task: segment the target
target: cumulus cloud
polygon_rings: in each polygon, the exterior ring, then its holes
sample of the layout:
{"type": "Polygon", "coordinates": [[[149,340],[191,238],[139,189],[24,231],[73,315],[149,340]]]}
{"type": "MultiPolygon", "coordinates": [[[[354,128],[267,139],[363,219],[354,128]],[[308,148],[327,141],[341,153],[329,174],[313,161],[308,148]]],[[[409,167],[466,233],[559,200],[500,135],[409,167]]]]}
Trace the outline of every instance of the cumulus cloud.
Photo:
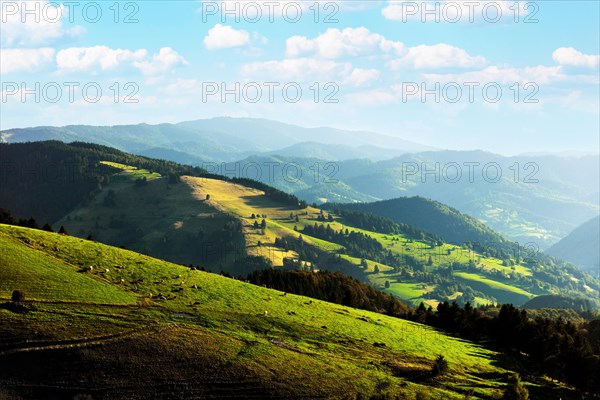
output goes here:
{"type": "Polygon", "coordinates": [[[389,65],[391,69],[399,69],[406,65],[419,69],[427,69],[456,67],[460,68],[479,67],[486,63],[486,59],[482,56],[471,56],[463,49],[447,44],[441,43],[434,45],[422,45],[409,48],[407,53],[404,57],[391,61],[389,65]]]}
{"type": "Polygon", "coordinates": [[[159,53],[153,55],[152,59],[140,61],[134,61],[132,65],[140,70],[146,75],[151,75],[165,72],[178,65],[183,65],[188,64],[186,60],[174,50],[168,46],[160,49],[159,53]]]}
{"type": "Polygon", "coordinates": [[[55,51],[53,48],[45,47],[44,48],[26,49],[22,48],[10,49],[0,49],[0,73],[5,74],[15,72],[33,72],[47,67],[53,63],[55,51]]]}
{"type": "Polygon", "coordinates": [[[289,38],[286,43],[286,55],[289,57],[296,57],[308,54],[314,54],[319,57],[330,59],[335,59],[345,56],[355,56],[371,54],[379,51],[392,52],[398,55],[403,52],[404,48],[402,43],[388,40],[380,34],[374,33],[364,27],[346,28],[342,30],[335,28],[331,28],[322,34],[313,39],[298,35],[289,38]]]}
{"type": "Polygon", "coordinates": [[[56,63],[59,70],[64,71],[89,71],[93,72],[113,70],[125,66],[132,66],[138,69],[146,75],[150,75],[164,72],[178,65],[187,64],[184,58],[171,48],[167,47],[161,48],[159,52],[150,58],[146,49],[131,50],[125,49],[114,49],[101,45],[103,46],[85,47],[76,47],[64,49],[59,51],[56,56],[56,63]]]}
{"type": "Polygon", "coordinates": [[[553,60],[557,63],[564,66],[570,66],[583,67],[594,68],[600,64],[600,55],[588,55],[581,52],[572,47],[562,47],[555,50],[552,55],[553,60]]]}
{"type": "Polygon", "coordinates": [[[147,57],[147,50],[141,49],[134,51],[123,49],[114,49],[101,45],[103,46],[83,47],[75,47],[64,49],[59,51],[56,57],[57,66],[60,70],[79,71],[83,71],[95,69],[99,69],[103,71],[114,69],[127,62],[140,61],[147,57]]]}
{"type": "Polygon", "coordinates": [[[250,41],[250,34],[244,30],[238,30],[226,25],[217,24],[209,30],[207,36],[204,38],[203,43],[208,50],[213,50],[246,46],[250,41]]]}
{"type": "Polygon", "coordinates": [[[364,27],[346,28],[342,30],[334,28],[329,29],[320,35],[312,39],[298,35],[288,38],[286,44],[286,56],[290,58],[312,56],[316,58],[333,60],[348,57],[383,55],[388,58],[397,57],[386,64],[392,69],[399,69],[405,66],[411,66],[418,69],[456,67],[460,68],[479,67],[486,63],[486,59],[482,56],[471,56],[463,49],[443,43],[432,45],[424,45],[408,48],[401,42],[386,39],[383,35],[375,33],[364,27]]]}
{"type": "Polygon", "coordinates": [[[380,72],[376,69],[368,69],[354,68],[344,82],[351,85],[359,87],[368,85],[379,78],[380,72]]]}
{"type": "Polygon", "coordinates": [[[0,45],[6,47],[46,45],[64,37],[72,37],[81,35],[84,31],[83,27],[77,26],[67,29],[62,23],[62,19],[69,14],[64,5],[44,0],[28,0],[24,1],[14,2],[2,1],[0,5],[2,14],[2,23],[0,23],[0,45]]]}

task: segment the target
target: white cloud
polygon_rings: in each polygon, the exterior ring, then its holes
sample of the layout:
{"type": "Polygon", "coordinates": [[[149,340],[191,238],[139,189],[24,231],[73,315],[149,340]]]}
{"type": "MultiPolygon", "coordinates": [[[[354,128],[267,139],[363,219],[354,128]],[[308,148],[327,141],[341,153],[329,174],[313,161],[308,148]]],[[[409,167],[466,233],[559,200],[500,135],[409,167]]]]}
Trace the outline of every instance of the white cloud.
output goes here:
{"type": "Polygon", "coordinates": [[[161,48],[158,53],[149,58],[148,49],[138,49],[133,51],[126,49],[115,49],[102,45],[103,46],[85,47],[76,47],[64,49],[59,51],[56,56],[56,60],[57,66],[60,71],[89,71],[95,73],[102,71],[114,70],[122,67],[131,66],[136,68],[146,75],[151,75],[164,72],[177,65],[187,64],[186,60],[170,47],[161,48]]]}
{"type": "Polygon", "coordinates": [[[397,55],[401,54],[404,48],[403,44],[399,42],[390,41],[381,35],[370,31],[364,27],[346,28],[342,30],[335,28],[331,28],[322,34],[313,39],[310,39],[304,36],[294,36],[287,39],[286,46],[286,55],[289,57],[296,57],[313,53],[320,57],[330,59],[336,59],[345,56],[356,56],[377,53],[378,51],[393,52],[397,55]]]}
{"type": "Polygon", "coordinates": [[[553,60],[559,64],[565,66],[587,67],[592,68],[597,67],[600,63],[600,55],[587,55],[577,50],[572,47],[562,47],[555,50],[552,55],[553,60]]]}
{"type": "Polygon", "coordinates": [[[244,46],[250,43],[250,35],[247,31],[241,30],[237,30],[229,26],[217,24],[208,31],[208,35],[204,38],[203,43],[208,50],[212,50],[244,46]]]}
{"type": "Polygon", "coordinates": [[[55,51],[53,48],[45,47],[46,48],[26,49],[21,48],[11,49],[0,49],[0,72],[3,74],[14,72],[32,72],[47,67],[53,63],[55,51]]]}
{"type": "Polygon", "coordinates": [[[170,47],[165,47],[160,49],[159,54],[154,54],[151,60],[135,61],[133,62],[133,66],[141,70],[144,75],[151,75],[166,72],[175,66],[183,64],[188,64],[185,59],[170,47]]]}
{"type": "Polygon", "coordinates": [[[37,46],[51,43],[64,37],[72,37],[81,35],[84,31],[83,27],[77,26],[68,29],[63,26],[62,20],[68,13],[64,5],[59,5],[55,2],[50,2],[46,0],[29,0],[16,2],[2,1],[0,3],[2,18],[2,23],[0,23],[0,45],[7,47],[20,46],[37,46]]]}
{"type": "Polygon", "coordinates": [[[434,45],[422,45],[409,48],[407,53],[404,57],[392,61],[388,64],[391,69],[398,69],[408,65],[418,69],[426,69],[456,67],[462,68],[479,67],[486,63],[486,59],[482,56],[471,56],[463,49],[447,44],[441,43],[434,45]]]}
{"type": "Polygon", "coordinates": [[[378,79],[381,73],[376,69],[368,69],[354,68],[344,82],[352,85],[357,87],[364,86],[378,79]]]}
{"type": "Polygon", "coordinates": [[[106,46],[95,46],[93,47],[76,47],[64,49],[59,51],[56,57],[57,66],[60,70],[77,71],[83,71],[99,69],[103,71],[115,69],[125,63],[144,60],[147,56],[147,50],[141,49],[134,51],[123,49],[113,49],[106,46]]]}

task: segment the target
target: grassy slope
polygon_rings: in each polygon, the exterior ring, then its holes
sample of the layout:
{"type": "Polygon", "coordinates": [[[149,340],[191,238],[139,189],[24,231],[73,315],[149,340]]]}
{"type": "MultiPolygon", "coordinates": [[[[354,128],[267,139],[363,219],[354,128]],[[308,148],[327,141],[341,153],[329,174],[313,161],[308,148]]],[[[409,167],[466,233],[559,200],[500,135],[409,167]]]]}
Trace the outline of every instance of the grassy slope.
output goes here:
{"type": "Polygon", "coordinates": [[[433,399],[461,399],[464,388],[475,387],[478,398],[491,399],[501,385],[498,380],[506,374],[496,354],[479,346],[443,335],[426,326],[373,313],[291,295],[171,264],[132,252],[72,237],[0,224],[0,239],[4,261],[0,270],[0,298],[8,298],[16,285],[32,298],[39,311],[19,315],[0,309],[0,394],[16,398],[40,395],[45,398],[64,398],[65,393],[85,392],[94,394],[95,398],[159,398],[161,393],[198,393],[228,393],[239,390],[236,396],[266,398],[274,395],[337,398],[354,398],[353,393],[396,395],[403,399],[412,399],[416,391],[426,386],[433,399]],[[450,362],[451,375],[434,383],[413,377],[428,367],[437,354],[444,354],[450,362]],[[40,289],[40,277],[59,284],[40,289]],[[94,266],[93,271],[79,272],[81,267],[94,266]],[[374,342],[386,343],[384,348],[373,346],[374,342]]]}
{"type": "MultiPolygon", "coordinates": [[[[272,259],[274,265],[281,265],[283,257],[292,255],[268,245],[262,248],[255,247],[258,241],[269,244],[273,243],[276,236],[290,236],[297,237],[298,233],[294,231],[295,225],[300,231],[308,224],[314,224],[320,211],[311,207],[301,210],[283,206],[266,198],[262,191],[247,188],[227,182],[211,179],[185,177],[185,182],[193,187],[198,198],[203,199],[207,193],[211,195],[210,204],[219,209],[232,214],[246,222],[245,234],[249,252],[255,254],[262,254],[272,259]],[[267,228],[264,235],[250,227],[254,220],[249,217],[253,214],[267,214],[267,228]],[[299,218],[298,222],[289,218],[290,213],[298,214],[299,218]]],[[[497,259],[484,257],[455,245],[447,244],[431,249],[427,244],[412,240],[404,235],[387,235],[350,227],[349,229],[367,234],[380,242],[386,248],[397,254],[410,254],[425,264],[431,256],[433,264],[427,268],[431,271],[455,261],[466,263],[470,260],[477,261],[478,267],[483,273],[501,272],[507,275],[515,273],[527,276],[532,274],[529,269],[521,265],[516,265],[514,271],[497,259]]],[[[491,294],[500,301],[521,304],[535,295],[515,286],[503,283],[481,274],[469,274],[469,280],[476,283],[477,289],[491,294]]],[[[383,290],[386,280],[403,282],[391,267],[367,260],[368,266],[366,270],[369,281],[383,290]],[[377,264],[381,273],[375,275],[372,270],[377,264]]],[[[409,302],[416,303],[421,301],[422,292],[400,290],[393,284],[388,291],[409,302]]],[[[329,251],[339,250],[341,246],[308,236],[303,234],[305,241],[329,251]]],[[[350,226],[342,218],[336,217],[334,222],[329,223],[334,231],[350,226]]],[[[360,260],[353,257],[345,256],[350,260],[359,268],[360,260]]],[[[435,306],[435,302],[429,303],[435,306]]]]}
{"type": "MultiPolygon", "coordinates": [[[[139,252],[186,265],[192,263],[196,265],[206,264],[202,261],[210,252],[214,252],[210,245],[210,238],[213,232],[220,230],[230,218],[194,196],[190,187],[182,183],[169,185],[167,180],[156,173],[115,163],[103,162],[119,171],[111,177],[111,183],[90,202],[76,209],[57,222],[56,226],[64,225],[70,234],[86,237],[91,234],[94,239],[107,244],[126,247],[139,252]],[[103,205],[105,197],[112,189],[116,194],[116,207],[108,207],[103,205]],[[146,177],[148,184],[139,188],[134,185],[135,179],[146,177]],[[198,235],[203,232],[202,240],[198,235]],[[123,224],[115,226],[115,222],[123,224]]],[[[243,249],[244,245],[241,241],[238,246],[243,249]]]]}
{"type": "MultiPolygon", "coordinates": [[[[274,247],[275,237],[298,236],[293,227],[302,230],[306,224],[315,224],[320,210],[310,207],[302,210],[270,200],[262,191],[215,179],[182,177],[182,183],[168,186],[166,179],[146,171],[114,163],[108,163],[120,172],[112,178],[112,183],[89,204],[74,211],[59,222],[71,233],[85,237],[90,233],[101,242],[116,245],[123,245],[140,252],[184,264],[205,264],[199,257],[208,252],[228,254],[226,258],[219,260],[220,268],[215,262],[207,264],[215,270],[226,269],[241,254],[262,255],[272,260],[274,265],[282,265],[284,257],[296,257],[295,252],[274,247]],[[205,238],[210,238],[212,232],[222,228],[230,217],[243,221],[244,238],[237,241],[235,246],[239,254],[231,256],[231,252],[198,244],[197,233],[202,229],[205,238]],[[110,189],[117,193],[117,208],[103,207],[103,198],[110,189]],[[267,229],[263,232],[252,227],[255,221],[261,222],[262,217],[251,219],[252,214],[267,215],[267,229]],[[137,229],[110,229],[110,219],[124,220],[125,215],[128,225],[137,229]],[[135,187],[132,181],[145,176],[149,181],[146,187],[135,187]],[[289,218],[291,212],[298,215],[299,222],[289,218]],[[210,200],[205,200],[208,193],[210,200]]],[[[513,268],[505,266],[497,259],[484,257],[455,245],[445,244],[431,249],[428,244],[413,240],[405,235],[388,235],[352,228],[350,229],[370,235],[393,253],[410,255],[425,265],[431,256],[432,265],[425,267],[429,273],[454,262],[468,263],[470,259],[476,262],[477,271],[469,271],[468,277],[457,275],[459,282],[463,282],[501,302],[523,303],[536,295],[545,294],[543,290],[516,287],[513,279],[514,275],[530,276],[531,272],[526,266],[518,265],[513,268]]],[[[367,259],[366,278],[370,283],[399,297],[408,303],[417,304],[423,300],[423,295],[436,287],[430,284],[425,290],[414,290],[420,282],[402,277],[389,266],[377,263],[380,273],[373,273],[376,262],[367,259]],[[390,289],[385,289],[385,281],[391,282],[390,289]],[[406,285],[411,285],[412,290],[406,290],[406,285]]],[[[305,241],[327,251],[336,252],[343,248],[337,244],[303,235],[305,241]]],[[[335,231],[349,226],[348,222],[337,216],[331,226],[335,231]]],[[[364,273],[359,269],[360,259],[344,255],[343,257],[356,265],[358,275],[364,273]]],[[[476,303],[490,303],[485,299],[476,297],[476,303]]],[[[425,302],[435,307],[438,301],[429,299],[425,302]]]]}

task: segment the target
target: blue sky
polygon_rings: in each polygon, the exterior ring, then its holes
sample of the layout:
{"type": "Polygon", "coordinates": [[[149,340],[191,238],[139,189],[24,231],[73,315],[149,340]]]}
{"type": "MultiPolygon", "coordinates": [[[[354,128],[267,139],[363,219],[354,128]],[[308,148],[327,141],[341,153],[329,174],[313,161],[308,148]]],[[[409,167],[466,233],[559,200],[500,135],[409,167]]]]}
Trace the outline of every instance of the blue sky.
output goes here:
{"type": "Polygon", "coordinates": [[[2,0],[1,63],[2,96],[1,129],[39,125],[161,123],[227,115],[275,119],[304,126],[323,126],[376,131],[447,149],[482,149],[505,154],[539,151],[576,150],[598,152],[600,131],[599,74],[599,3],[595,1],[442,1],[437,3],[372,1],[315,2],[274,1],[269,3],[248,1],[204,2],[197,1],[75,2],[75,7],[40,1],[27,3],[30,14],[23,14],[23,3],[2,0]],[[252,12],[261,9],[261,18],[252,12]],[[234,12],[224,13],[225,6],[234,12]]]}

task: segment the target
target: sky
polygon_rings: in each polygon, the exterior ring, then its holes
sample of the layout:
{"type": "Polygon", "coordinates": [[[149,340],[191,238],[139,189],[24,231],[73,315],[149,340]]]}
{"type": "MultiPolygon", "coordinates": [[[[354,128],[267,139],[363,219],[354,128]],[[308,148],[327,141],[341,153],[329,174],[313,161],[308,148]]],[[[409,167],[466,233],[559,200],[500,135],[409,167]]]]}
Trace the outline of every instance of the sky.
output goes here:
{"type": "Polygon", "coordinates": [[[532,152],[599,151],[600,123],[600,1],[449,1],[427,2],[395,1],[130,1],[62,2],[1,0],[0,47],[0,130],[43,125],[61,126],[73,124],[107,125],[174,122],[222,116],[266,118],[304,126],[330,126],[345,129],[374,131],[441,148],[456,149],[480,149],[508,155],[532,152]]]}

